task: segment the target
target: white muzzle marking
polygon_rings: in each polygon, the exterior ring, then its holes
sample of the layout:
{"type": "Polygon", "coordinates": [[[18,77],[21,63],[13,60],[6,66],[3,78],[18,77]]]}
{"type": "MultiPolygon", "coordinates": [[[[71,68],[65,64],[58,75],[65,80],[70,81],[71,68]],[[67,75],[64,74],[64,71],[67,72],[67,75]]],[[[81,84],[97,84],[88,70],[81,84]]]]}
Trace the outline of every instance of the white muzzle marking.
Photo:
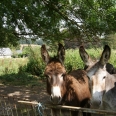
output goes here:
{"type": "Polygon", "coordinates": [[[59,86],[54,86],[52,87],[51,96],[54,97],[61,97],[61,93],[60,88],[59,86]]]}

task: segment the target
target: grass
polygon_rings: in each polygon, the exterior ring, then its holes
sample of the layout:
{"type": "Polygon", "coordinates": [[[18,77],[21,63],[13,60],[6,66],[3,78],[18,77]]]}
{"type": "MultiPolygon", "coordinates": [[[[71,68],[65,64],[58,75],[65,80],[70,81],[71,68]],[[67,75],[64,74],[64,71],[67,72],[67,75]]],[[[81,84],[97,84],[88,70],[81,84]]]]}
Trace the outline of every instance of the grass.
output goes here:
{"type": "Polygon", "coordinates": [[[5,84],[22,85],[27,85],[28,81],[30,81],[32,79],[32,75],[28,73],[22,71],[22,74],[19,69],[27,64],[28,60],[27,58],[7,58],[5,59],[0,59],[0,79],[1,83],[5,84]]]}
{"type": "MultiPolygon", "coordinates": [[[[45,65],[41,58],[40,54],[40,50],[36,49],[38,50],[33,51],[35,52],[29,56],[29,60],[28,58],[12,58],[0,59],[0,82],[4,84],[17,85],[32,85],[37,84],[39,80],[44,79],[44,75],[43,74],[45,66],[45,65]]],[[[64,63],[68,73],[69,72],[72,70],[81,68],[82,70],[83,68],[83,63],[80,57],[78,49],[70,49],[66,50],[65,62],[64,63]]],[[[102,49],[87,49],[88,54],[94,59],[99,59],[100,56],[102,52],[102,49]]],[[[114,50],[112,50],[111,58],[110,58],[109,62],[114,65],[115,68],[116,66],[116,51],[114,50]]],[[[49,54],[53,54],[55,53],[51,53],[49,54]]]]}
{"type": "Polygon", "coordinates": [[[18,73],[19,69],[20,66],[24,66],[28,61],[28,59],[26,58],[8,58],[4,59],[0,59],[0,75],[9,74],[14,73],[18,73]]]}
{"type": "MultiPolygon", "coordinates": [[[[79,50],[77,49],[73,50],[75,49],[68,49],[70,50],[66,50],[65,64],[67,71],[68,71],[81,68],[82,70],[84,66],[83,64],[83,61],[81,59],[79,54],[79,50]]],[[[98,59],[100,55],[101,51],[100,49],[90,49],[86,50],[90,56],[94,59],[98,58],[96,59],[98,59]]]]}

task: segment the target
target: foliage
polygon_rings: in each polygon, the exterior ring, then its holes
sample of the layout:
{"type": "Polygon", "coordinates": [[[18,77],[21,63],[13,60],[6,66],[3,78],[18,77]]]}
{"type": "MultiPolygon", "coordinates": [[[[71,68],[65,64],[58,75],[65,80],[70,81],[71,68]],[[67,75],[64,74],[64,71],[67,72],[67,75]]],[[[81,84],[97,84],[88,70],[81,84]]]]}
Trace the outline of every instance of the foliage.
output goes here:
{"type": "Polygon", "coordinates": [[[66,52],[65,62],[65,66],[67,70],[67,72],[69,72],[75,69],[82,68],[83,68],[82,61],[80,57],[78,57],[79,55],[77,48],[76,50],[72,49],[68,49],[66,52]]]}
{"type": "MultiPolygon", "coordinates": [[[[25,58],[18,58],[4,59],[0,59],[0,82],[1,82],[5,84],[24,85],[30,85],[37,84],[38,82],[38,80],[42,80],[45,79],[44,74],[45,65],[40,55],[40,50],[39,48],[31,48],[31,50],[30,54],[29,59],[25,58]],[[34,52],[32,51],[33,49],[34,51],[34,52]],[[37,50],[39,49],[39,51],[37,50]]],[[[83,63],[79,55],[79,53],[78,49],[69,49],[67,50],[66,51],[66,55],[64,64],[67,71],[68,72],[69,72],[75,69],[79,69],[79,68],[83,69],[83,63]]],[[[101,48],[97,49],[87,49],[87,51],[93,59],[98,59],[101,54],[102,50],[101,48]]],[[[109,62],[114,65],[115,68],[116,66],[116,61],[115,57],[116,55],[116,51],[112,49],[112,54],[109,62]]],[[[50,55],[52,55],[56,54],[56,52],[50,52],[50,55]]]]}
{"type": "MultiPolygon", "coordinates": [[[[65,66],[67,70],[67,72],[69,72],[76,69],[83,69],[84,67],[83,62],[80,57],[78,49],[69,49],[67,50],[66,50],[65,65],[65,66]]],[[[87,49],[87,51],[92,58],[95,59],[99,57],[101,52],[101,49],[87,49]]]]}
{"type": "Polygon", "coordinates": [[[30,47],[24,47],[23,50],[23,54],[27,55],[28,56],[29,55],[31,50],[30,47]]]}
{"type": "Polygon", "coordinates": [[[57,41],[63,40],[67,38],[73,39],[76,38],[80,44],[84,42],[91,42],[95,41],[96,42],[99,40],[98,35],[106,34],[110,34],[116,32],[116,4],[115,6],[116,2],[115,0],[101,0],[103,1],[97,0],[65,0],[67,1],[61,0],[11,0],[7,0],[3,1],[4,0],[0,1],[0,14],[1,18],[0,23],[0,33],[1,37],[0,42],[0,46],[17,45],[17,41],[21,38],[23,38],[27,36],[31,38],[41,38],[45,41],[47,42],[49,41],[53,43],[57,41]]]}
{"type": "Polygon", "coordinates": [[[44,65],[41,58],[40,57],[41,53],[40,55],[40,47],[34,47],[36,48],[28,47],[28,57],[29,61],[27,63],[24,67],[26,72],[31,73],[33,75],[35,75],[39,77],[40,78],[44,77],[43,76],[43,67],[44,65]]]}
{"type": "Polygon", "coordinates": [[[104,37],[106,38],[103,38],[103,45],[107,45],[106,44],[110,46],[114,49],[116,49],[116,33],[114,34],[110,34],[104,37]]]}

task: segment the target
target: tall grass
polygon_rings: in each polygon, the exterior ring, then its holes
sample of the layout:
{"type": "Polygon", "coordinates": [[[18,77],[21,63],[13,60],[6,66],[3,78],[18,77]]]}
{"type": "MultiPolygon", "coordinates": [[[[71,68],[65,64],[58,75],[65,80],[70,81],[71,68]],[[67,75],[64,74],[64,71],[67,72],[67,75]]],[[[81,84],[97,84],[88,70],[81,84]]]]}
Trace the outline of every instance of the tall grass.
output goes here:
{"type": "MultiPolygon", "coordinates": [[[[83,69],[84,65],[82,60],[81,59],[79,54],[79,50],[77,49],[70,49],[66,50],[65,65],[66,68],[69,73],[71,70],[82,68],[80,69],[83,69]]],[[[100,55],[101,51],[101,49],[88,49],[86,50],[93,60],[94,59],[98,59],[100,55]]]]}
{"type": "Polygon", "coordinates": [[[84,67],[83,66],[82,61],[80,57],[77,49],[76,50],[72,49],[68,49],[70,50],[66,50],[65,62],[65,66],[67,70],[67,72],[71,72],[69,71],[76,69],[84,67]]]}
{"type": "MultiPolygon", "coordinates": [[[[0,59],[0,78],[1,82],[13,82],[13,85],[15,82],[15,85],[26,84],[34,83],[36,82],[37,84],[37,80],[43,79],[45,78],[43,73],[44,73],[45,64],[44,63],[42,60],[40,51],[40,47],[38,48],[36,48],[30,49],[30,51],[28,55],[28,58],[22,58],[0,59]]],[[[82,70],[84,66],[83,63],[83,62],[80,57],[78,49],[67,49],[66,51],[65,62],[64,62],[67,72],[70,72],[72,70],[81,68],[82,70]]],[[[94,59],[99,59],[100,56],[102,52],[102,49],[98,48],[100,49],[88,49],[86,50],[90,56],[94,59]]],[[[112,49],[112,53],[109,62],[114,65],[115,68],[116,66],[116,51],[112,49]]],[[[50,52],[50,56],[51,54],[52,56],[56,54],[55,52],[50,52]]]]}
{"type": "Polygon", "coordinates": [[[19,69],[20,66],[24,66],[28,61],[28,59],[26,58],[7,58],[3,59],[0,59],[0,75],[9,74],[14,73],[18,73],[19,69]]]}

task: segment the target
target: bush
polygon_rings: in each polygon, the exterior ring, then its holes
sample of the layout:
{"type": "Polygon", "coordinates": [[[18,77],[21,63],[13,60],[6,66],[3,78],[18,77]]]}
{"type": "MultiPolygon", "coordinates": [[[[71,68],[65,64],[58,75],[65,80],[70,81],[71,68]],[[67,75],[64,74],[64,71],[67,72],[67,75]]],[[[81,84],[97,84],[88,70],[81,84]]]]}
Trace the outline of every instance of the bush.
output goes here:
{"type": "Polygon", "coordinates": [[[31,73],[33,75],[39,76],[37,77],[39,78],[43,78],[44,62],[43,64],[40,54],[40,48],[33,48],[35,49],[30,48],[30,52],[28,52],[28,56],[29,54],[28,58],[29,60],[26,66],[25,67],[25,71],[31,73]]]}
{"type": "Polygon", "coordinates": [[[70,49],[66,50],[66,52],[65,63],[64,61],[65,65],[65,66],[67,70],[67,72],[69,72],[76,69],[83,68],[83,63],[79,55],[78,49],[70,49]]]}

